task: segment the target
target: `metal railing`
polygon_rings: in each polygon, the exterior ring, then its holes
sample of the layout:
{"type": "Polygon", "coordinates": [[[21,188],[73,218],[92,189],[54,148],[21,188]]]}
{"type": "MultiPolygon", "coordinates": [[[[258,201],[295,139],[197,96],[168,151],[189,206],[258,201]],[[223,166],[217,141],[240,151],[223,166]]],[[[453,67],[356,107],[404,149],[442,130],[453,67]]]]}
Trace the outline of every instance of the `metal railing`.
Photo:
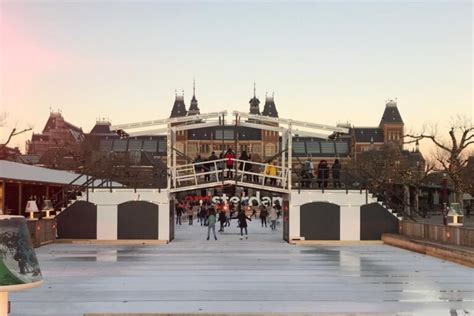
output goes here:
{"type": "Polygon", "coordinates": [[[172,179],[172,189],[191,189],[200,187],[211,186],[211,184],[234,183],[238,185],[257,186],[263,187],[267,186],[279,190],[289,190],[288,179],[290,174],[289,169],[281,166],[271,164],[238,159],[232,159],[230,163],[228,158],[209,161],[198,162],[175,166],[171,171],[172,179]]]}

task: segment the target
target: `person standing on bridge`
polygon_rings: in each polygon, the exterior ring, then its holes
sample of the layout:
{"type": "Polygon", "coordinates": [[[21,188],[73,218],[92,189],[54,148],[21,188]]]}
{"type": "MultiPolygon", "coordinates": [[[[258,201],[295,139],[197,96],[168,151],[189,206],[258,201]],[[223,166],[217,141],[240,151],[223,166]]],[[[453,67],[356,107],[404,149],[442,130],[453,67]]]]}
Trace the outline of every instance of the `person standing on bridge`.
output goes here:
{"type": "Polygon", "coordinates": [[[260,166],[261,161],[262,161],[260,156],[257,154],[252,154],[251,158],[251,162],[252,162],[250,171],[253,173],[254,173],[253,178],[253,182],[259,183],[260,177],[260,176],[256,174],[260,174],[262,171],[261,164],[260,166]]]}
{"type": "Polygon", "coordinates": [[[323,188],[327,188],[329,175],[329,169],[326,160],[321,160],[319,164],[318,165],[318,187],[320,188],[325,187],[323,188]]]}
{"type": "Polygon", "coordinates": [[[224,156],[225,156],[223,152],[221,152],[219,156],[218,169],[219,167],[219,179],[217,180],[220,180],[224,179],[224,172],[226,164],[224,160],[225,159],[224,156]]]}
{"type": "Polygon", "coordinates": [[[248,239],[247,220],[251,221],[251,218],[247,217],[244,211],[241,210],[238,215],[237,218],[239,222],[240,232],[241,236],[240,238],[242,241],[243,237],[243,232],[245,229],[245,238],[248,239]]]}
{"type": "Polygon", "coordinates": [[[277,174],[277,170],[275,166],[273,161],[271,161],[267,166],[265,172],[266,175],[270,176],[269,181],[271,186],[276,186],[277,182],[277,179],[275,178],[277,174]]]}
{"type": "Polygon", "coordinates": [[[339,159],[335,159],[335,160],[331,168],[333,181],[333,187],[335,188],[339,188],[341,187],[340,178],[340,174],[341,164],[339,163],[339,159]]]}
{"type": "Polygon", "coordinates": [[[209,163],[207,165],[209,170],[207,171],[209,172],[213,172],[213,171],[215,172],[207,176],[209,176],[207,181],[211,181],[210,180],[212,177],[212,181],[217,181],[217,178],[215,174],[216,168],[216,164],[215,162],[218,158],[215,154],[214,150],[209,157],[208,159],[209,163]]]}
{"type": "Polygon", "coordinates": [[[228,149],[224,157],[226,159],[227,177],[228,178],[232,178],[233,176],[233,172],[234,164],[236,156],[233,152],[231,148],[228,148],[228,149]]]}
{"type": "MultiPolygon", "coordinates": [[[[251,159],[245,150],[243,151],[242,151],[241,155],[239,158],[239,160],[243,160],[240,162],[239,169],[240,170],[243,172],[249,171],[251,167],[251,163],[245,163],[251,159]]],[[[249,181],[249,175],[246,175],[246,180],[249,181]]]]}
{"type": "Polygon", "coordinates": [[[313,164],[310,158],[307,158],[303,165],[302,176],[302,187],[310,188],[312,187],[313,171],[313,164]]]}

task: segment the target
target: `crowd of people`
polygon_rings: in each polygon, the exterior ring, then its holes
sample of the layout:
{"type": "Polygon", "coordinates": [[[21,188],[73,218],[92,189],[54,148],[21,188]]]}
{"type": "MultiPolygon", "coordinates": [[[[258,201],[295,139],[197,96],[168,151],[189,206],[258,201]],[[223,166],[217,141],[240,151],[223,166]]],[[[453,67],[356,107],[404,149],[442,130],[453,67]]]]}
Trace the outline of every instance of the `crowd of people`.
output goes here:
{"type": "MultiPolygon", "coordinates": [[[[259,154],[255,154],[251,155],[244,150],[238,158],[232,148],[228,148],[226,152],[222,152],[219,157],[213,152],[207,158],[203,158],[200,154],[194,159],[196,173],[202,173],[204,176],[204,181],[216,181],[226,178],[230,179],[237,175],[235,173],[241,171],[245,172],[245,182],[264,183],[271,186],[278,186],[278,177],[279,175],[278,168],[273,161],[263,162],[259,154]]],[[[341,166],[339,159],[335,159],[331,167],[325,159],[321,160],[315,169],[313,163],[309,157],[302,165],[300,176],[301,178],[301,187],[306,188],[312,188],[315,184],[319,188],[327,188],[331,182],[329,178],[332,178],[332,184],[333,188],[341,188],[340,174],[341,166]]]]}
{"type": "Polygon", "coordinates": [[[176,219],[176,225],[182,225],[183,217],[187,217],[188,225],[198,225],[207,227],[207,240],[209,240],[212,234],[217,241],[216,228],[217,221],[219,224],[218,232],[224,233],[225,229],[231,226],[231,221],[235,219],[237,222],[237,227],[240,228],[240,239],[248,239],[248,221],[252,221],[252,216],[256,221],[257,217],[261,220],[261,228],[267,227],[267,220],[270,221],[269,226],[272,231],[277,231],[277,220],[282,216],[282,208],[278,200],[274,205],[270,205],[256,204],[252,205],[227,203],[213,203],[209,201],[199,201],[183,201],[176,203],[175,209],[176,219]]]}
{"type": "Polygon", "coordinates": [[[314,177],[319,188],[327,188],[329,183],[330,175],[332,178],[333,188],[341,188],[340,176],[341,164],[337,158],[331,167],[326,160],[321,160],[315,170],[312,161],[308,158],[304,163],[301,172],[301,187],[312,188],[314,181],[314,177]]]}
{"type": "Polygon", "coordinates": [[[273,161],[263,162],[259,154],[255,154],[251,155],[244,150],[238,158],[232,149],[233,148],[228,148],[226,152],[222,152],[218,158],[215,152],[212,152],[210,156],[204,159],[200,154],[194,159],[195,169],[196,173],[202,173],[204,176],[204,181],[216,181],[216,174],[219,179],[227,178],[230,179],[237,175],[233,172],[245,171],[245,181],[250,182],[261,183],[263,174],[265,178],[264,182],[273,185],[277,185],[277,168],[273,161]]]}

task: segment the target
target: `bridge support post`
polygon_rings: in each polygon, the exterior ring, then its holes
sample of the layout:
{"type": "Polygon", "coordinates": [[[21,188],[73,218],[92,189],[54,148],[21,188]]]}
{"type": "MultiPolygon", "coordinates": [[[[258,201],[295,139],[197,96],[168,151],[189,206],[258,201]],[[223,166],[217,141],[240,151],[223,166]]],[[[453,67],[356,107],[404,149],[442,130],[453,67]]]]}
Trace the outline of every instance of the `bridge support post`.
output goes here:
{"type": "MultiPolygon", "coordinates": [[[[291,193],[292,186],[292,123],[290,122],[288,126],[287,135],[288,133],[288,168],[287,172],[288,184],[288,189],[291,193]]],[[[291,198],[291,194],[289,195],[291,198]]]]}
{"type": "Polygon", "coordinates": [[[167,178],[167,187],[169,191],[171,189],[171,185],[172,177],[174,178],[173,171],[171,168],[172,148],[173,148],[172,144],[171,133],[171,125],[169,122],[167,125],[167,171],[168,169],[167,178]]]}

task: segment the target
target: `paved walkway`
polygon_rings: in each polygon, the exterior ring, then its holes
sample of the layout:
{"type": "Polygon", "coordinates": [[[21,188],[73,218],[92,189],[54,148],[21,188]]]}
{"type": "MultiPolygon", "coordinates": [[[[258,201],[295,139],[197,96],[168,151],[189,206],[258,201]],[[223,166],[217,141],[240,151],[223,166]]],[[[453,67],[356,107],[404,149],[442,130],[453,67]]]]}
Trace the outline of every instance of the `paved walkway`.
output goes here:
{"type": "Polygon", "coordinates": [[[231,229],[218,235],[219,241],[206,241],[205,227],[183,225],[176,228],[176,240],[169,245],[157,246],[106,246],[55,244],[42,247],[37,250],[45,282],[41,288],[11,295],[13,316],[26,315],[77,316],[87,312],[163,312],[261,312],[362,313],[412,315],[474,315],[474,270],[462,266],[381,244],[367,244],[332,246],[292,246],[281,241],[281,231],[271,232],[269,228],[263,229],[254,220],[249,228],[249,240],[240,240],[234,220],[231,229]]]}

